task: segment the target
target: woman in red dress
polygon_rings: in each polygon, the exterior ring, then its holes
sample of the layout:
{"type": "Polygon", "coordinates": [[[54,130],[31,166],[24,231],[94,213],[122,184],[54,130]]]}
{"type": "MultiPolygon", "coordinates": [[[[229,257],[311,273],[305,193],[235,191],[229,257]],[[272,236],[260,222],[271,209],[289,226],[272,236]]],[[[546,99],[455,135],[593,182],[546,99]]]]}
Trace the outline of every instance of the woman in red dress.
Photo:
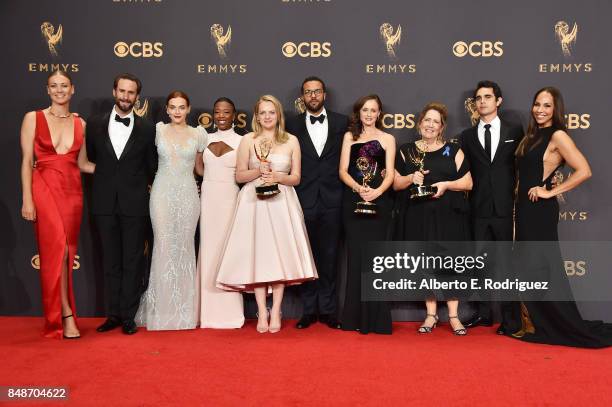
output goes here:
{"type": "Polygon", "coordinates": [[[25,115],[21,130],[22,163],[21,172],[23,195],[22,218],[34,222],[39,252],[42,301],[45,320],[44,337],[72,339],[79,338],[72,283],[73,262],[76,254],[82,211],[82,191],[80,171],[93,173],[95,165],[87,160],[84,139],[85,122],[76,114],[69,112],[69,102],[75,90],[68,73],[56,70],[48,77],[47,90],[51,100],[51,106],[43,110],[30,112],[25,115]]]}

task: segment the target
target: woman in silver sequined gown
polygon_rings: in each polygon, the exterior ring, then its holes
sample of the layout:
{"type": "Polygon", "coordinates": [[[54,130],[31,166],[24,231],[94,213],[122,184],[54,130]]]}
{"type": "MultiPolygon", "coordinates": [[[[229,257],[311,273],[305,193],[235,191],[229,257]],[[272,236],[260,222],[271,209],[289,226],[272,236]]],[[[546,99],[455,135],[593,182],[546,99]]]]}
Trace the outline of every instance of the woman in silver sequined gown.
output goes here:
{"type": "Polygon", "coordinates": [[[197,276],[194,237],[200,213],[200,201],[193,172],[197,157],[201,162],[201,154],[207,144],[207,133],[202,127],[196,128],[186,125],[186,118],[189,111],[189,99],[182,91],[171,92],[167,99],[167,111],[171,120],[170,124],[156,123],[156,142],[159,158],[158,170],[152,187],[150,201],[150,213],[154,235],[151,269],[148,288],[142,297],[136,319],[137,325],[146,326],[148,330],[167,330],[192,329],[196,327],[198,321],[199,301],[199,285],[197,276]]]}

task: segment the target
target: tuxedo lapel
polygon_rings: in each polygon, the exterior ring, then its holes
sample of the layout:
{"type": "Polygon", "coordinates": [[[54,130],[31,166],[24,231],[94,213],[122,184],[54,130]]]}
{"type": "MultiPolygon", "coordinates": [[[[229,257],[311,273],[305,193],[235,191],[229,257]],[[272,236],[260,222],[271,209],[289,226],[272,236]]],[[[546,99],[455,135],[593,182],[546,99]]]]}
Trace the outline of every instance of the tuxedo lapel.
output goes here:
{"type": "Polygon", "coordinates": [[[110,134],[108,128],[109,128],[109,124],[111,113],[107,113],[103,118],[102,124],[104,131],[103,130],[104,138],[104,145],[111,155],[113,157],[117,160],[117,157],[110,138],[110,134]]]}
{"type": "Polygon", "coordinates": [[[327,138],[322,152],[321,157],[325,156],[338,142],[337,138],[335,137],[336,131],[335,127],[336,123],[332,120],[331,115],[328,114],[327,118],[328,120],[328,125],[327,138]]]}
{"type": "Polygon", "coordinates": [[[480,142],[479,138],[478,137],[478,126],[474,126],[472,131],[472,135],[471,139],[472,139],[474,149],[480,159],[484,162],[490,165],[491,163],[490,159],[491,158],[487,157],[486,151],[480,142]]]}
{"type": "Polygon", "coordinates": [[[318,159],[318,155],[314,145],[308,131],[306,124],[306,113],[300,115],[298,120],[299,132],[298,137],[302,138],[302,143],[305,147],[304,151],[302,152],[310,155],[318,159]]]}
{"type": "Polygon", "coordinates": [[[505,141],[508,139],[508,129],[506,125],[505,127],[504,122],[500,123],[500,138],[499,143],[493,158],[492,163],[494,163],[497,158],[501,155],[501,150],[505,149],[506,145],[505,141]]]}
{"type": "Polygon", "coordinates": [[[125,157],[131,148],[132,148],[136,141],[139,135],[140,125],[140,120],[134,113],[134,125],[131,133],[119,159],[120,160],[125,157]]]}

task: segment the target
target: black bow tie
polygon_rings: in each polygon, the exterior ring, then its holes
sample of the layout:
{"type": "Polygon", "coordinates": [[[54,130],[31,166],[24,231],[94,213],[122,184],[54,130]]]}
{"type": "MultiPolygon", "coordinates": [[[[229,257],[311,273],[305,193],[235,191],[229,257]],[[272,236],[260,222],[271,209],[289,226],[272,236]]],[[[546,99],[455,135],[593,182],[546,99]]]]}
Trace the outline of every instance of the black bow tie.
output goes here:
{"type": "Polygon", "coordinates": [[[311,124],[315,124],[316,122],[320,122],[322,125],[325,119],[325,114],[322,114],[316,117],[311,115],[310,114],[310,118],[311,124]]]}
{"type": "Polygon", "coordinates": [[[115,116],[115,121],[123,123],[126,127],[129,127],[130,123],[130,119],[129,117],[121,118],[117,113],[115,116]]]}

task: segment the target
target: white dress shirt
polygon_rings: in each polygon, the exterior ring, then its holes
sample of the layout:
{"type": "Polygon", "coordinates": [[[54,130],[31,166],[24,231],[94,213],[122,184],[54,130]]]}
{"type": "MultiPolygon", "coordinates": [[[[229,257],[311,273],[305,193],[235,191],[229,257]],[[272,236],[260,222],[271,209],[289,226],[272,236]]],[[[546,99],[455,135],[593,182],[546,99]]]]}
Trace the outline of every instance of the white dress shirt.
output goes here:
{"type": "MultiPolygon", "coordinates": [[[[491,154],[490,161],[493,161],[496,151],[499,145],[500,139],[500,133],[501,121],[497,115],[489,124],[491,125],[490,129],[491,135],[491,154]]],[[[480,120],[478,126],[477,133],[478,131],[478,138],[483,148],[485,148],[485,127],[484,127],[486,123],[480,120]]]]}
{"type": "Polygon", "coordinates": [[[133,110],[127,115],[121,118],[129,118],[130,122],[129,126],[126,126],[122,123],[115,120],[115,115],[117,114],[116,107],[113,107],[109,120],[108,131],[111,142],[117,158],[119,159],[132,132],[134,125],[134,114],[133,110]]]}
{"type": "Polygon", "coordinates": [[[325,114],[325,117],[323,123],[318,122],[312,123],[310,118],[312,115],[308,111],[305,118],[306,120],[306,126],[311,139],[314,146],[318,155],[321,156],[327,139],[328,133],[328,120],[327,113],[324,107],[320,114],[325,114]]]}

